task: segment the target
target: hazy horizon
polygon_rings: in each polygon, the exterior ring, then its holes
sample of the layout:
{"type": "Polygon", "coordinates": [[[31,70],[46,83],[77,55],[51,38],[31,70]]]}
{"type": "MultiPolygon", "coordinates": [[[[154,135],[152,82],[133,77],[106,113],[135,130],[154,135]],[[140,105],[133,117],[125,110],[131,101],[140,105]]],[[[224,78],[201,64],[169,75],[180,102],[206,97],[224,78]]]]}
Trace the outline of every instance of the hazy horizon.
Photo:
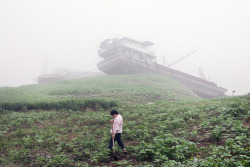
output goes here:
{"type": "Polygon", "coordinates": [[[214,0],[206,1],[192,0],[188,1],[182,0],[171,1],[165,0],[150,0],[146,1],[140,0],[87,0],[83,1],[77,0],[73,1],[47,0],[40,1],[36,0],[0,0],[0,87],[9,86],[18,86],[36,83],[36,78],[46,71],[52,73],[56,68],[69,69],[77,71],[97,71],[97,64],[100,59],[97,53],[100,43],[106,39],[126,37],[141,41],[150,41],[154,43],[154,48],[157,58],[157,62],[161,64],[164,57],[168,64],[195,50],[199,50],[187,58],[172,66],[171,68],[199,77],[199,68],[201,67],[206,77],[219,86],[228,89],[227,95],[231,95],[232,90],[236,90],[235,95],[241,95],[250,93],[250,10],[250,1],[244,0],[235,1],[233,0],[224,0],[218,1],[214,0]]]}

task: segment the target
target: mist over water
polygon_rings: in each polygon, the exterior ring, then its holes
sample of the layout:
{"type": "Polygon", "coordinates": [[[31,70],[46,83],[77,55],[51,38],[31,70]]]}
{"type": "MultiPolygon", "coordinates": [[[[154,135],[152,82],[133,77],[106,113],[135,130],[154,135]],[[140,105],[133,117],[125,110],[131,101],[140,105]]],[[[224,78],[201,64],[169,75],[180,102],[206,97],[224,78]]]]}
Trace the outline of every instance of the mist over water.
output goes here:
{"type": "Polygon", "coordinates": [[[125,1],[119,0],[87,0],[83,1],[77,0],[73,1],[47,0],[40,1],[36,0],[22,0],[24,1],[13,0],[5,1],[0,1],[0,87],[7,86],[17,86],[36,83],[39,76],[45,73],[52,73],[56,70],[61,69],[69,69],[73,71],[85,71],[94,72],[98,71],[97,64],[100,59],[97,53],[100,44],[103,40],[113,38],[127,37],[141,41],[150,41],[154,43],[154,48],[158,63],[163,64],[163,58],[166,63],[170,63],[186,55],[194,50],[198,50],[197,52],[170,67],[172,68],[199,77],[199,68],[201,68],[205,76],[218,85],[228,89],[227,95],[231,95],[233,90],[235,90],[235,95],[240,95],[250,93],[250,20],[250,1],[244,0],[237,1],[231,0],[227,0],[215,1],[217,0],[205,1],[193,0],[187,1],[183,0],[171,1],[160,0],[156,1],[150,0],[129,0],[125,1]]]}

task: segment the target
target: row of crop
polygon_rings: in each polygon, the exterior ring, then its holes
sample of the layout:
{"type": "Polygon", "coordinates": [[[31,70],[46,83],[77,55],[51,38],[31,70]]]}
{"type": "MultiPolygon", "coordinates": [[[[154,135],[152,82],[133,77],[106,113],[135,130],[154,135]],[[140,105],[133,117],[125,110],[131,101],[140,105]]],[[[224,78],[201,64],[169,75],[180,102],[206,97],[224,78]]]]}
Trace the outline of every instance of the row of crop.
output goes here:
{"type": "Polygon", "coordinates": [[[139,144],[132,148],[141,162],[147,162],[150,164],[165,166],[249,166],[250,162],[249,155],[249,133],[246,120],[249,118],[250,104],[245,98],[227,98],[229,99],[194,102],[179,103],[175,102],[171,103],[170,102],[166,103],[158,102],[156,104],[144,105],[136,105],[131,109],[136,112],[132,112],[124,117],[130,120],[124,129],[125,139],[129,141],[138,141],[139,144]]]}
{"type": "MultiPolygon", "coordinates": [[[[128,165],[135,165],[125,160],[129,160],[136,159],[138,166],[245,166],[249,166],[249,133],[248,128],[244,126],[243,121],[249,114],[249,103],[243,99],[239,101],[232,99],[228,99],[223,101],[205,101],[197,103],[191,102],[180,103],[174,102],[160,102],[153,104],[138,104],[120,105],[117,109],[122,115],[124,119],[124,126],[122,138],[126,147],[129,152],[124,161],[118,161],[128,165]],[[197,140],[191,141],[190,134],[197,140]],[[240,114],[234,115],[235,111],[240,114]]],[[[1,130],[7,132],[3,134],[0,144],[0,153],[4,153],[8,156],[2,157],[3,161],[18,163],[28,166],[75,166],[79,164],[86,166],[87,164],[95,166],[112,166],[107,147],[109,139],[110,124],[108,123],[111,118],[108,111],[99,110],[94,112],[48,111],[35,112],[11,112],[16,115],[10,116],[11,111],[2,116],[0,123],[9,125],[1,130]],[[41,151],[47,153],[45,156],[41,151]],[[11,131],[11,136],[7,134],[11,131]],[[15,121],[20,124],[14,124],[15,121]],[[7,142],[11,143],[6,146],[7,142]],[[15,147],[22,145],[22,147],[15,147]]],[[[116,151],[118,156],[122,153],[116,144],[116,151]]]]}
{"type": "Polygon", "coordinates": [[[45,110],[49,110],[53,109],[58,110],[82,110],[84,111],[89,108],[95,110],[100,108],[107,109],[111,107],[115,107],[118,105],[117,101],[112,100],[100,99],[96,99],[78,100],[74,100],[70,99],[72,100],[52,101],[48,102],[46,101],[36,102],[30,103],[32,102],[15,102],[17,103],[8,102],[0,103],[0,112],[6,110],[12,111],[31,110],[36,109],[45,110]]]}
{"type": "Polygon", "coordinates": [[[9,166],[15,166],[14,164],[20,163],[24,166],[88,166],[87,162],[90,163],[96,164],[100,162],[109,161],[108,151],[107,147],[109,136],[109,129],[105,129],[105,125],[109,125],[109,118],[111,119],[110,113],[101,109],[94,112],[89,111],[85,112],[75,111],[76,112],[68,111],[43,111],[39,112],[35,111],[25,112],[6,112],[0,113],[2,117],[0,123],[3,127],[0,126],[0,134],[3,133],[0,137],[0,154],[5,155],[0,158],[0,167],[2,164],[9,166]],[[7,134],[11,133],[11,137],[7,134]],[[96,138],[102,136],[97,140],[96,138]]]}

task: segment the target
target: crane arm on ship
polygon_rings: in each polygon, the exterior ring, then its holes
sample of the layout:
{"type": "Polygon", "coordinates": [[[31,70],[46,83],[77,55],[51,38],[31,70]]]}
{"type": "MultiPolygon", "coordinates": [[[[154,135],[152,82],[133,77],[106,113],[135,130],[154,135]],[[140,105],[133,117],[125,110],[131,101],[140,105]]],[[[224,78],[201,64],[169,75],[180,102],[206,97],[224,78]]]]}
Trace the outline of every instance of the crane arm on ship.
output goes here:
{"type": "Polygon", "coordinates": [[[195,50],[193,51],[178,59],[167,65],[167,67],[173,66],[173,65],[186,58],[197,52],[199,50],[195,50]]]}

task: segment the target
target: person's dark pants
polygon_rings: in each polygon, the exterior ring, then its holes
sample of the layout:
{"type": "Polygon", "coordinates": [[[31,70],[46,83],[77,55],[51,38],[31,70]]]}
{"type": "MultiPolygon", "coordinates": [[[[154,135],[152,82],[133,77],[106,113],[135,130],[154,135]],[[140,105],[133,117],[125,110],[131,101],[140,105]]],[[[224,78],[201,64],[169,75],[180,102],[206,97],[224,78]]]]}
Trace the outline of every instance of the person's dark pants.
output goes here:
{"type": "MultiPolygon", "coordinates": [[[[124,148],[125,148],[123,143],[121,139],[121,133],[118,133],[115,135],[114,142],[117,141],[119,146],[123,149],[124,148]]],[[[109,147],[112,151],[113,143],[112,135],[109,142],[109,147]]]]}

